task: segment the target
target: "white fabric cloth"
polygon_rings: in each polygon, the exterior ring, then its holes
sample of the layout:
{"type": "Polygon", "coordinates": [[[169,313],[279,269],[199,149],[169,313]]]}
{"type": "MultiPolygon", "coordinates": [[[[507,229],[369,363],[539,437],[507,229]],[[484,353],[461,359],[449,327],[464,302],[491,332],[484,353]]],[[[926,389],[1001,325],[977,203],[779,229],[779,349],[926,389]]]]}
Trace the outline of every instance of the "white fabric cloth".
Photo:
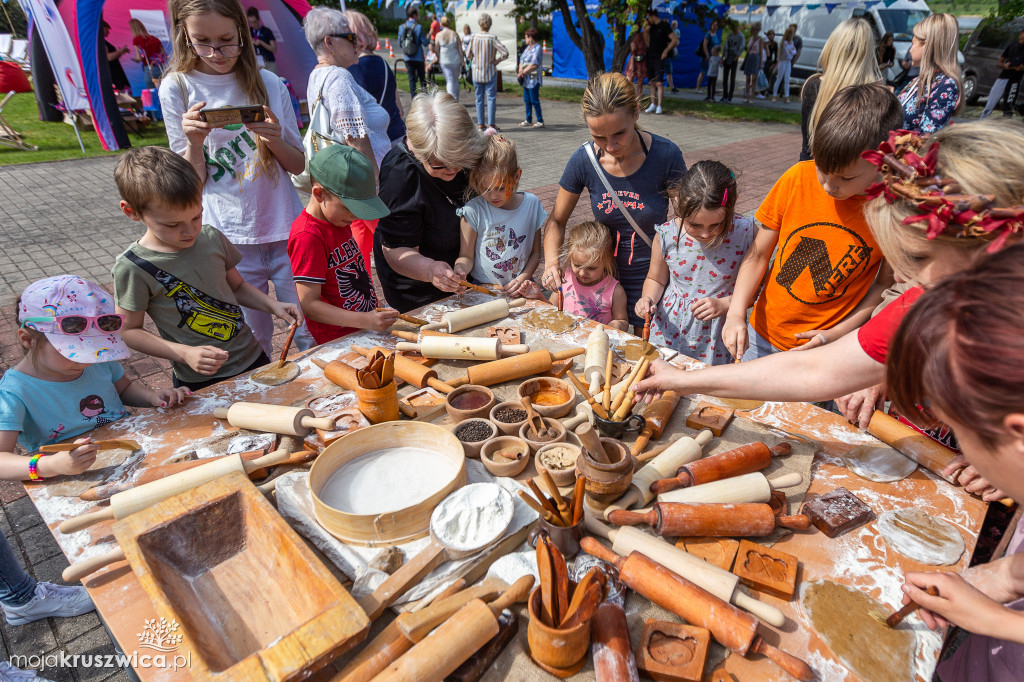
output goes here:
{"type": "Polygon", "coordinates": [[[495,207],[482,197],[474,198],[458,211],[477,233],[474,264],[471,274],[475,281],[483,283],[496,283],[505,285],[521,274],[531,253],[536,233],[542,226],[548,215],[537,196],[523,192],[523,199],[518,208],[510,210],[495,207]]]}
{"type": "MultiPolygon", "coordinates": [[[[203,190],[203,222],[216,227],[234,244],[259,244],[287,240],[293,220],[303,207],[286,171],[278,163],[276,179],[262,170],[257,153],[257,139],[244,127],[232,126],[212,130],[205,142],[207,176],[203,190]]],[[[175,153],[183,154],[188,144],[181,126],[182,115],[193,104],[204,100],[207,108],[251,104],[240,87],[234,74],[211,75],[193,71],[179,76],[174,72],[163,79],[159,95],[170,147],[175,153]],[[185,85],[185,99],[179,84],[185,85]]],[[[270,108],[281,125],[283,141],[301,150],[302,143],[289,94],[280,78],[269,71],[261,70],[270,108]]]]}
{"type": "Polygon", "coordinates": [[[386,110],[378,104],[376,100],[360,86],[346,69],[334,66],[324,66],[313,69],[308,79],[307,100],[311,109],[322,91],[323,103],[329,111],[332,124],[332,136],[336,139],[368,137],[378,168],[391,146],[387,133],[390,117],[386,110]]]}

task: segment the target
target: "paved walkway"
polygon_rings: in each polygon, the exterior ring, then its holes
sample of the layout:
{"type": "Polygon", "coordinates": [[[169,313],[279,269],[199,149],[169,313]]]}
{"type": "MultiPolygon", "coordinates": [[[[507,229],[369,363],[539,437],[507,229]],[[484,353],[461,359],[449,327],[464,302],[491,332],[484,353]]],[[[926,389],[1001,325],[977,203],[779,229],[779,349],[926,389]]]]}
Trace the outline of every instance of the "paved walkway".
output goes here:
{"type": "MultiPolygon", "coordinates": [[[[71,271],[109,286],[113,258],[142,233],[136,224],[121,214],[112,175],[117,158],[100,158],[0,168],[0,229],[5,246],[0,254],[0,372],[16,363],[22,355],[16,341],[13,304],[23,288],[35,279],[71,271]]],[[[687,164],[703,159],[719,159],[736,171],[740,188],[738,207],[743,213],[754,211],[780,174],[798,158],[800,131],[792,125],[713,122],[676,115],[642,115],[641,124],[648,130],[672,139],[682,148],[687,164]]],[[[498,97],[497,124],[517,142],[524,172],[521,186],[536,193],[550,211],[565,161],[587,137],[577,104],[543,102],[545,129],[520,129],[516,125],[523,117],[521,100],[498,97]]],[[[19,483],[0,482],[0,529],[28,571],[39,580],[57,581],[67,562],[19,483]]],[[[13,628],[0,621],[0,661],[12,654],[68,653],[113,654],[113,645],[95,613],[71,619],[47,620],[13,628]]],[[[135,354],[125,365],[127,375],[154,387],[170,385],[168,363],[135,354]]],[[[44,676],[57,680],[127,680],[127,672],[112,669],[47,669],[44,676]]],[[[583,197],[571,223],[591,218],[588,199],[583,197]]],[[[274,345],[279,348],[284,339],[280,329],[274,345]]]]}

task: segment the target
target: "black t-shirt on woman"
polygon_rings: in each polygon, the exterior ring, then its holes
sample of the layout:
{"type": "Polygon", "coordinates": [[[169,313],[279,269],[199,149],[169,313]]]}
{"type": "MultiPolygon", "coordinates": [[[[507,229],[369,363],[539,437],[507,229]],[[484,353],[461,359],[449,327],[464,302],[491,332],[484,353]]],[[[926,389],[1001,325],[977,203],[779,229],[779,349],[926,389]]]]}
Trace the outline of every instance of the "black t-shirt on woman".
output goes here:
{"type": "Polygon", "coordinates": [[[390,214],[379,220],[374,236],[374,258],[377,275],[388,303],[402,313],[451,295],[436,288],[430,283],[411,279],[394,271],[384,257],[382,247],[393,248],[407,247],[418,248],[421,255],[453,265],[458,257],[460,248],[460,219],[455,210],[463,206],[468,185],[468,174],[463,170],[450,182],[431,177],[404,145],[391,148],[381,163],[379,197],[390,210],[390,214]]]}

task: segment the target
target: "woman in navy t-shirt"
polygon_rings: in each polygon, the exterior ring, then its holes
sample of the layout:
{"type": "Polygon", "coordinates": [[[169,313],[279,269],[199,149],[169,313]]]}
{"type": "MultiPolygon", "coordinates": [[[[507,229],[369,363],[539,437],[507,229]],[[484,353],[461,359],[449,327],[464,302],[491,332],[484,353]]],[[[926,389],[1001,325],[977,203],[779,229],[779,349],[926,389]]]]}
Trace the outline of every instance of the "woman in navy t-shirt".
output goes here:
{"type": "Polygon", "coordinates": [[[405,138],[406,128],[403,120],[404,114],[397,93],[395,74],[384,59],[373,53],[379,38],[376,29],[365,15],[352,9],[344,12],[352,29],[356,33],[360,52],[357,64],[347,67],[356,82],[374,98],[389,115],[390,119],[387,134],[393,145],[400,143],[405,138]]]}
{"type": "Polygon", "coordinates": [[[668,188],[679,182],[686,170],[682,154],[677,145],[666,138],[640,130],[637,124],[640,110],[638,97],[632,83],[620,73],[604,73],[589,84],[582,98],[583,114],[593,140],[576,150],[567,164],[560,181],[560,189],[544,229],[544,249],[545,263],[542,284],[553,291],[561,284],[562,269],[559,260],[567,223],[585,187],[589,192],[594,218],[608,226],[613,233],[619,280],[626,292],[631,324],[643,326],[643,322],[633,312],[647,274],[651,256],[650,244],[633,228],[607,191],[600,175],[607,180],[632,218],[649,240],[654,238],[656,225],[666,222],[669,207],[668,188]],[[587,147],[593,150],[601,170],[599,175],[590,159],[587,147]]]}

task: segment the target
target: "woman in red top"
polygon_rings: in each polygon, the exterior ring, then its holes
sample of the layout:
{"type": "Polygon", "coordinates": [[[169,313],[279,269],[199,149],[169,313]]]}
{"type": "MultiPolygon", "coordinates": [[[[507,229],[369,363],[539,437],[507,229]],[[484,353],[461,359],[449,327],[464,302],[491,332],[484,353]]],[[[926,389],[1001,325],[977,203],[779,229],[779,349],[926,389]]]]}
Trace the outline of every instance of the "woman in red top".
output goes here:
{"type": "Polygon", "coordinates": [[[145,79],[145,89],[154,88],[154,82],[159,80],[162,74],[163,67],[167,60],[165,51],[162,42],[157,38],[149,34],[143,23],[139,20],[134,18],[129,21],[129,26],[132,32],[136,55],[131,58],[133,62],[142,62],[145,79]]]}
{"type": "MultiPolygon", "coordinates": [[[[856,332],[832,341],[815,340],[796,351],[781,353],[737,365],[723,365],[685,372],[660,361],[652,364],[650,376],[637,384],[637,393],[649,399],[667,388],[685,394],[700,393],[723,397],[775,401],[825,401],[883,384],[889,343],[901,320],[923,290],[970,266],[977,256],[1001,246],[1008,239],[1018,240],[1024,229],[1024,217],[968,232],[955,220],[968,214],[933,212],[917,202],[908,201],[892,191],[891,185],[904,186],[903,178],[888,174],[884,192],[866,205],[865,214],[873,234],[899,280],[914,286],[856,332]],[[903,220],[924,214],[925,220],[906,225],[903,220]]],[[[1024,197],[1019,178],[1024,177],[1024,158],[1018,153],[1024,146],[1024,128],[980,121],[948,127],[926,139],[917,151],[924,158],[927,150],[937,144],[930,174],[958,180],[964,195],[994,195],[993,207],[1021,207],[1024,197]]],[[[967,489],[989,500],[1004,498],[970,467],[958,477],[967,489]]],[[[871,400],[849,405],[843,414],[865,428],[875,405],[871,400]]],[[[893,151],[892,139],[880,148],[884,153],[893,151]]],[[[882,153],[868,152],[880,165],[882,153]]],[[[963,461],[957,457],[950,470],[963,461]]],[[[983,212],[977,219],[992,217],[983,212]]],[[[920,157],[905,157],[908,162],[920,157]]]]}

